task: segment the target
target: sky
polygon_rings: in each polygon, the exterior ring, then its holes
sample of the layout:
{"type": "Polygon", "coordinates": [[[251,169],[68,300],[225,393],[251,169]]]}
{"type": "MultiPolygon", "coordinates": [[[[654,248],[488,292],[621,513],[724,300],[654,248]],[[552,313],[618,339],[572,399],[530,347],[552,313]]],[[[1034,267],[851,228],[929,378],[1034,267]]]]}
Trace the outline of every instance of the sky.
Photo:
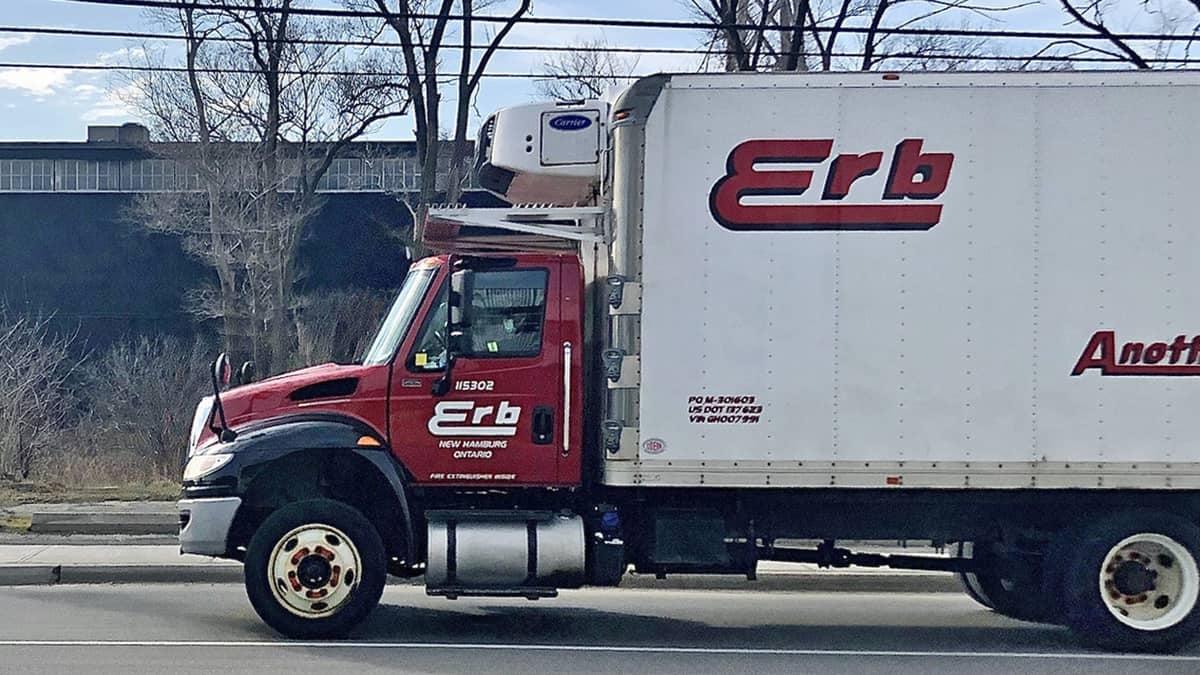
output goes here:
{"type": "MultiPolygon", "coordinates": [[[[0,141],[24,140],[57,141],[84,140],[87,125],[138,121],[139,115],[128,103],[127,81],[111,73],[70,70],[36,70],[0,66],[0,141]]],[[[0,26],[45,26],[119,30],[156,30],[143,10],[127,7],[90,5],[58,0],[0,0],[0,26]]],[[[141,49],[140,43],[118,38],[62,37],[0,32],[0,63],[61,63],[66,64],[129,63],[129,50],[141,49]]],[[[696,48],[703,36],[693,31],[598,28],[523,24],[515,27],[506,44],[567,44],[599,38],[612,45],[696,48]]],[[[533,15],[689,20],[686,0],[533,0],[533,15]]],[[[1000,19],[986,19],[963,12],[943,24],[1010,30],[1062,30],[1066,19],[1056,0],[1036,0],[1031,4],[1003,14],[1000,19]]],[[[1178,15],[1197,23],[1186,0],[1111,0],[1110,23],[1119,30],[1154,30],[1161,17],[1178,15]],[[1162,13],[1147,16],[1144,7],[1156,6],[1162,13]]],[[[480,116],[500,107],[539,99],[531,80],[491,79],[483,81],[475,106],[480,116]]],[[[490,71],[537,74],[546,55],[534,52],[499,52],[492,62],[490,71]]],[[[696,69],[696,57],[676,55],[641,55],[634,66],[635,74],[696,69]]],[[[412,121],[401,117],[373,131],[372,138],[398,140],[412,138],[412,121]]],[[[310,0],[309,6],[337,6],[332,0],[310,0]]],[[[502,2],[488,12],[498,13],[512,3],[502,2]]],[[[1002,49],[1032,50],[1006,44],[1002,49]]],[[[447,101],[446,110],[452,110],[452,100],[447,101]]]]}

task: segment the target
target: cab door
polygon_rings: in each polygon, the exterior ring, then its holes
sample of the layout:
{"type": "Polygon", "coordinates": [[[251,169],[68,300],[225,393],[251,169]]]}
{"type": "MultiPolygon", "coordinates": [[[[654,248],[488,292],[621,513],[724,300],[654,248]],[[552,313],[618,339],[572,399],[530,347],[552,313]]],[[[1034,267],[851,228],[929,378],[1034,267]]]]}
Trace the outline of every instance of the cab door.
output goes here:
{"type": "Polygon", "coordinates": [[[561,264],[550,259],[545,263],[475,269],[460,301],[470,320],[457,347],[448,391],[438,396],[433,386],[446,372],[446,317],[448,273],[443,275],[442,285],[430,303],[421,326],[396,359],[393,374],[390,421],[393,448],[419,484],[557,485],[578,483],[578,469],[573,477],[560,475],[560,460],[565,459],[563,440],[564,357],[561,315],[561,264]]]}

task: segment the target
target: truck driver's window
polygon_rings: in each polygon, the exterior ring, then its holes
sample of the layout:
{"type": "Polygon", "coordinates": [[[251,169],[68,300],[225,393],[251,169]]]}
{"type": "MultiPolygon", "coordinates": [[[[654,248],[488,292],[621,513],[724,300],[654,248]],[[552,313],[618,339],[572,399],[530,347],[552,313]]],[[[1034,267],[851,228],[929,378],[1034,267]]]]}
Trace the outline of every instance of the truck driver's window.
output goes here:
{"type": "Polygon", "coordinates": [[[546,270],[507,270],[475,273],[471,301],[470,353],[463,356],[484,357],[513,357],[536,356],[541,350],[543,321],[545,310],[547,275],[546,270]]]}
{"type": "MultiPolygon", "coordinates": [[[[470,345],[459,356],[476,358],[537,356],[541,350],[548,273],[544,270],[478,271],[474,276],[471,308],[470,345]]],[[[435,371],[445,368],[446,354],[445,325],[446,321],[445,288],[439,291],[438,300],[423,325],[407,364],[412,371],[435,371]]]]}
{"type": "Polygon", "coordinates": [[[434,307],[425,320],[411,355],[408,360],[408,367],[414,371],[431,371],[442,370],[445,366],[447,353],[445,336],[446,322],[446,293],[444,285],[438,292],[434,307]]]}

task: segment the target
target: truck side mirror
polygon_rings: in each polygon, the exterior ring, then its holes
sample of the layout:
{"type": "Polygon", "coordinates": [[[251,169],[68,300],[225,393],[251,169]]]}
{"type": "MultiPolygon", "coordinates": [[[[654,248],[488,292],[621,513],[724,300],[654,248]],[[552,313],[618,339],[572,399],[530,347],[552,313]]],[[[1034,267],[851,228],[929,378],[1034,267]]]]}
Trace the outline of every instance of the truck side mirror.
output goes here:
{"type": "Polygon", "coordinates": [[[244,385],[253,382],[255,374],[255,365],[253,361],[246,360],[238,370],[237,384],[244,385]]]}
{"type": "Polygon", "coordinates": [[[470,270],[459,270],[452,274],[450,282],[450,312],[449,319],[451,326],[470,325],[471,299],[473,291],[473,281],[474,272],[470,270]]]}
{"type": "Polygon", "coordinates": [[[229,386],[232,375],[232,370],[229,358],[226,353],[221,353],[212,364],[214,388],[224,389],[229,386]]]}

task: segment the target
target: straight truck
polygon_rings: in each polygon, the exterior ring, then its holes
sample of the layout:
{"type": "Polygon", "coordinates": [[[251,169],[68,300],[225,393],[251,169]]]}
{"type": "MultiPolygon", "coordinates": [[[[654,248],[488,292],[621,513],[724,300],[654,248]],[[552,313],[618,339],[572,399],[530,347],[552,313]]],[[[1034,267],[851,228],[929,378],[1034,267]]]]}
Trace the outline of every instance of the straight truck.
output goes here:
{"type": "Polygon", "coordinates": [[[1197,220],[1200,72],[1023,73],[700,74],[648,76],[603,100],[520,105],[487,117],[477,144],[477,180],[510,208],[431,208],[422,237],[439,254],[415,262],[369,348],[357,363],[321,365],[229,388],[227,358],[216,363],[213,392],[196,409],[180,507],[182,551],[243,560],[248,597],[264,621],[287,637],[343,636],[377,605],[387,575],[423,578],[431,595],[546,598],[565,588],[618,585],[625,573],[743,575],[752,585],[759,560],[937,570],[959,575],[971,597],[1004,616],[1068,626],[1086,642],[1114,650],[1173,650],[1192,641],[1200,627],[1200,341],[1200,224],[1197,220]],[[924,539],[951,547],[954,556],[866,554],[848,549],[845,541],[924,539]]]}

